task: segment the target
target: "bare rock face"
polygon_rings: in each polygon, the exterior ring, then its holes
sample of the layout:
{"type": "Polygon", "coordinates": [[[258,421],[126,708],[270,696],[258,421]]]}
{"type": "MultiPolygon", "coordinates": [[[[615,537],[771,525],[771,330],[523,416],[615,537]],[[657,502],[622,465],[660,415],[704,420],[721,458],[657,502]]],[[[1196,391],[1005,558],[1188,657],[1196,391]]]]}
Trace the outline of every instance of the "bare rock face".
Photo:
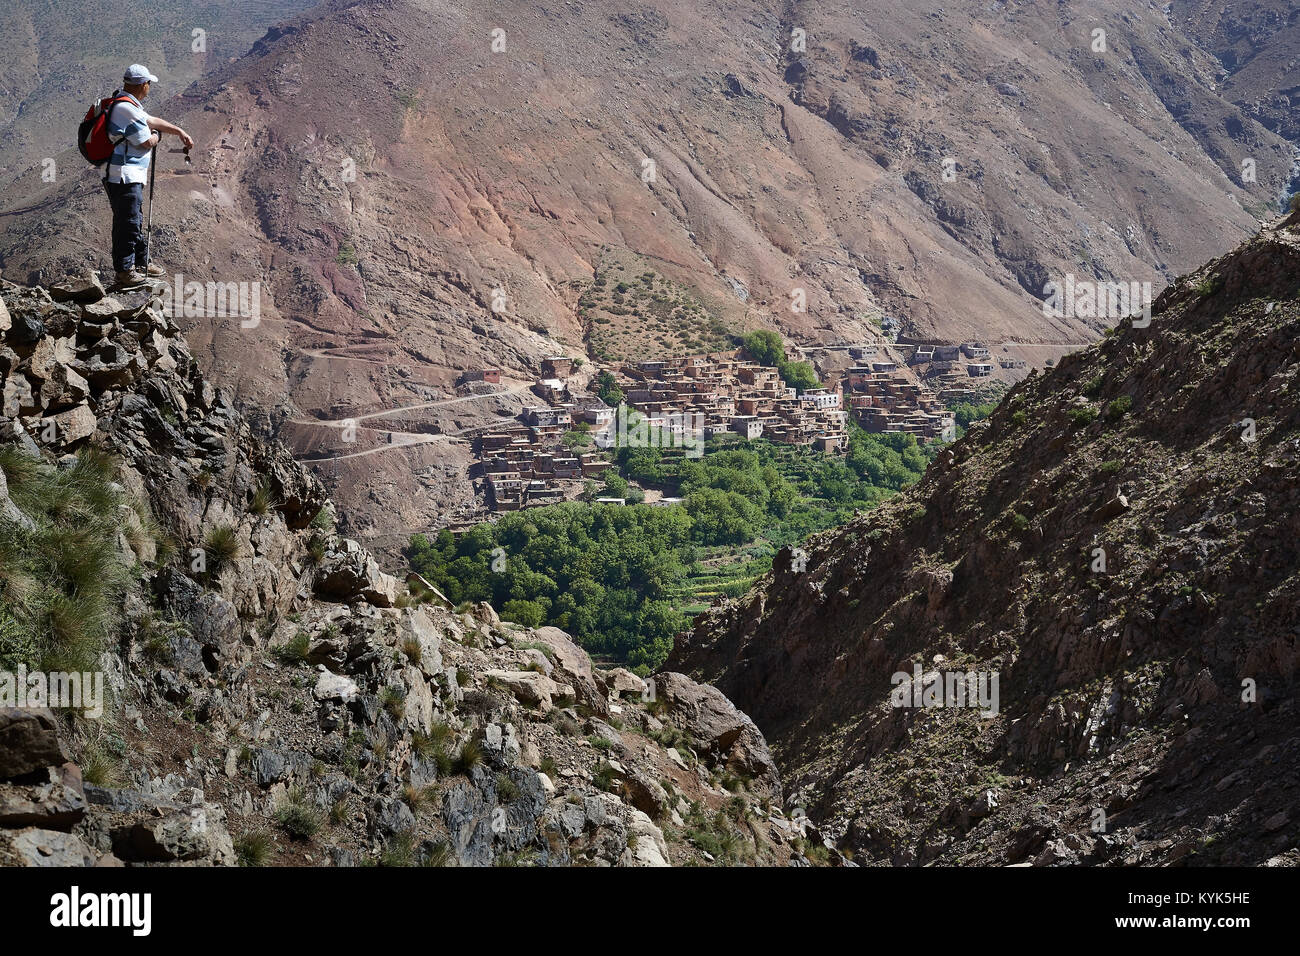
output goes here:
{"type": "Polygon", "coordinates": [[[545,626],[533,631],[533,640],[550,648],[555,678],[571,686],[581,701],[596,709],[599,714],[608,715],[607,697],[597,684],[595,672],[589,657],[572,639],[568,634],[558,628],[545,626]]]}

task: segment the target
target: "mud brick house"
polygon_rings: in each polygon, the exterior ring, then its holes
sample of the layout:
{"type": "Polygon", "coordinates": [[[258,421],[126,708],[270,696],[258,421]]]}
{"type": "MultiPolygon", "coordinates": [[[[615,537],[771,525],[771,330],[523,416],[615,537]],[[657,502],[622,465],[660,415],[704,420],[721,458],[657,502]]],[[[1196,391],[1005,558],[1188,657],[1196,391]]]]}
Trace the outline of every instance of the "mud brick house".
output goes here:
{"type": "Polygon", "coordinates": [[[562,379],[572,374],[574,365],[574,360],[568,357],[560,356],[543,357],[542,364],[543,377],[562,379]]]}

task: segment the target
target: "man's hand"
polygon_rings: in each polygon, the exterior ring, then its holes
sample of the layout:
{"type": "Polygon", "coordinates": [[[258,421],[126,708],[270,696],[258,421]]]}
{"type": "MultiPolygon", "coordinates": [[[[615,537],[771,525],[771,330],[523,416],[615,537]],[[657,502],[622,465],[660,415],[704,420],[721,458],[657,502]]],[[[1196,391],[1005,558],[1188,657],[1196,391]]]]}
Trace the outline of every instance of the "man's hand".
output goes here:
{"type": "Polygon", "coordinates": [[[145,144],[150,148],[155,148],[159,143],[162,135],[156,131],[145,144]]]}
{"type": "Polygon", "coordinates": [[[184,146],[188,148],[193,146],[194,140],[184,130],[172,123],[158,117],[151,116],[149,119],[150,128],[159,134],[170,134],[175,135],[180,138],[184,146]]]}

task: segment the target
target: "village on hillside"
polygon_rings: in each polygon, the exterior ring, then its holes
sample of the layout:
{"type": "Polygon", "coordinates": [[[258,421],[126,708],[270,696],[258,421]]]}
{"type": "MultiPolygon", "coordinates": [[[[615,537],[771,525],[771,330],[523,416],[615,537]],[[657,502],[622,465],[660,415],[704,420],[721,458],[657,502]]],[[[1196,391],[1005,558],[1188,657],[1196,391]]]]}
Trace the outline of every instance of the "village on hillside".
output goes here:
{"type": "MultiPolygon", "coordinates": [[[[841,455],[847,448],[849,416],[867,432],[913,434],[920,442],[953,436],[955,419],[948,406],[975,396],[971,381],[988,378],[994,369],[988,348],[975,342],[958,345],[903,344],[891,347],[898,360],[880,353],[880,346],[867,344],[846,347],[853,363],[831,384],[800,390],[784,385],[776,368],[757,364],[738,350],[630,362],[602,370],[649,433],[678,446],[689,437],[701,440],[728,433],[841,455]]],[[[541,376],[531,388],[540,403],[526,406],[516,422],[491,429],[480,436],[477,472],[489,508],[504,512],[578,498],[587,479],[599,479],[612,465],[607,449],[637,441],[620,432],[628,418],[591,391],[570,385],[580,359],[554,355],[543,360],[541,376]]],[[[489,368],[464,373],[463,382],[500,383],[501,369],[489,368]]],[[[622,498],[599,498],[612,503],[623,503],[622,498]]]]}

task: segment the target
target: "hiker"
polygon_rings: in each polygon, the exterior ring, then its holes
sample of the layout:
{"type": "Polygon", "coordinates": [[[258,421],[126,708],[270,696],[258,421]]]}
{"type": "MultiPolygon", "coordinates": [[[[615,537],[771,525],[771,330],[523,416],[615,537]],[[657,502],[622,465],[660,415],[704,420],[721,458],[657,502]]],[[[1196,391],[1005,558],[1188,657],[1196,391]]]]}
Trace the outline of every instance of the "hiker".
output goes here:
{"type": "Polygon", "coordinates": [[[166,274],[162,268],[149,260],[147,241],[143,226],[143,196],[153,151],[165,132],[178,136],[186,148],[193,146],[193,139],[180,127],[146,113],[141,104],[158,78],[141,64],[133,64],[125,70],[122,89],[113,95],[121,98],[110,107],[106,122],[108,134],[114,144],[103,181],[113,213],[112,240],[112,257],[118,286],[141,284],[150,276],[161,276],[166,274]]]}

